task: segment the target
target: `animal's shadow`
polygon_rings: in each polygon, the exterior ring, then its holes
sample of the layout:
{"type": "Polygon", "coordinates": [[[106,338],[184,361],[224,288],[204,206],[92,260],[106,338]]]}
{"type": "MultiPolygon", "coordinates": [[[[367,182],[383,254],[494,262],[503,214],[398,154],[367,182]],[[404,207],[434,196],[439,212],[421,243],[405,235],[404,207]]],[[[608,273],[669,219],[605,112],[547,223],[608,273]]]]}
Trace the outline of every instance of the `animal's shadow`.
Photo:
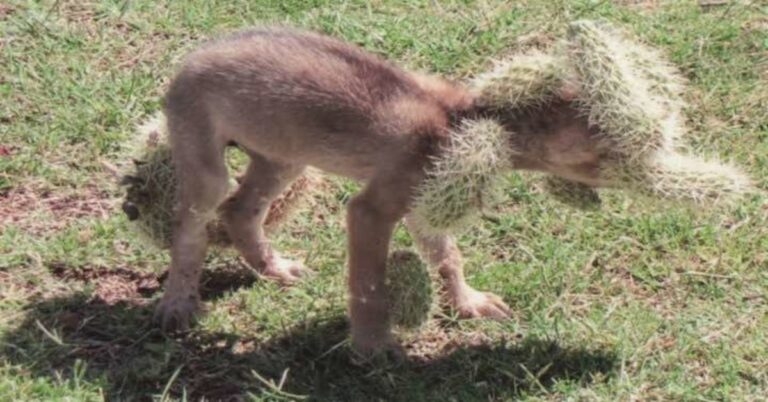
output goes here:
{"type": "Polygon", "coordinates": [[[285,373],[284,391],[321,401],[364,400],[445,400],[448,395],[457,400],[496,400],[513,398],[521,394],[545,391],[558,381],[571,381],[584,385],[599,377],[612,376],[617,358],[612,352],[561,347],[556,342],[531,339],[476,342],[460,342],[442,353],[426,358],[413,358],[400,362],[357,363],[345,342],[348,335],[348,325],[345,317],[338,315],[298,323],[283,334],[264,341],[225,333],[207,333],[199,331],[174,339],[163,336],[151,325],[152,307],[147,302],[125,301],[110,304],[82,293],[67,297],[43,300],[26,307],[23,321],[16,329],[6,333],[1,342],[3,355],[11,363],[36,376],[46,376],[53,379],[72,378],[75,366],[85,364],[87,378],[100,378],[106,385],[105,392],[110,400],[148,400],[160,394],[178,369],[170,390],[175,395],[186,393],[190,400],[243,400],[250,394],[270,393],[283,399],[290,399],[265,383],[273,380],[277,384],[285,373]]]}

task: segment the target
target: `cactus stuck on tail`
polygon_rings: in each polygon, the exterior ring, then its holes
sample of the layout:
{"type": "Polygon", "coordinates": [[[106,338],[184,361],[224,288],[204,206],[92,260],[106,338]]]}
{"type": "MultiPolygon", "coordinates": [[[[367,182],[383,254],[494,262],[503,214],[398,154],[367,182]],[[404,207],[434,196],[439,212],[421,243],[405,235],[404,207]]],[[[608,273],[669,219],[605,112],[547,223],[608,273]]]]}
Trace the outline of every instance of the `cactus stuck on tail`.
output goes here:
{"type": "MultiPolygon", "coordinates": [[[[165,117],[159,112],[138,127],[132,170],[124,176],[121,183],[126,187],[126,193],[122,207],[123,211],[141,235],[158,248],[168,248],[171,244],[173,222],[177,203],[177,191],[178,181],[174,168],[171,148],[167,141],[167,131],[165,117]]],[[[314,173],[308,172],[296,179],[271,205],[265,221],[265,230],[273,230],[286,220],[291,211],[308,198],[319,180],[314,173]]],[[[207,225],[209,243],[214,246],[225,247],[231,244],[226,228],[218,217],[214,217],[207,225]]],[[[233,190],[237,185],[236,180],[231,180],[230,186],[233,190]]]]}

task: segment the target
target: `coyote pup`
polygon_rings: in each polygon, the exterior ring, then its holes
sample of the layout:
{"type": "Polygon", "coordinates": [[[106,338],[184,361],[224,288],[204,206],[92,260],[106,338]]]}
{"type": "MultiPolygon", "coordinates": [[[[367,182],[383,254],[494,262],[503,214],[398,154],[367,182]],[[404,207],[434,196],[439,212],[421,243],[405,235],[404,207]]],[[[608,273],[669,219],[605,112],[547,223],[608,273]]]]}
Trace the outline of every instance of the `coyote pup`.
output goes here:
{"type": "Polygon", "coordinates": [[[384,280],[388,246],[394,227],[403,217],[425,258],[440,274],[448,304],[464,317],[506,318],[510,310],[500,297],[473,289],[465,282],[460,254],[452,237],[420,231],[409,211],[416,189],[425,178],[427,169],[466,118],[490,117],[499,121],[507,134],[511,168],[544,171],[589,184],[597,184],[598,157],[591,139],[594,133],[567,96],[568,90],[544,105],[519,113],[507,113],[480,105],[472,91],[436,77],[407,72],[355,46],[322,35],[285,28],[267,28],[248,31],[208,43],[190,54],[173,80],[164,100],[175,166],[179,176],[179,207],[174,228],[170,273],[156,315],[164,329],[186,329],[200,305],[198,284],[207,246],[205,223],[219,211],[234,245],[251,267],[262,275],[290,285],[306,272],[302,264],[280,257],[263,233],[262,223],[271,201],[309,166],[360,181],[365,188],[349,202],[347,215],[349,262],[349,307],[353,347],[366,355],[397,347],[390,333],[384,280]],[[250,163],[237,191],[227,199],[228,175],[224,159],[224,148],[235,143],[250,156],[250,163]]]}

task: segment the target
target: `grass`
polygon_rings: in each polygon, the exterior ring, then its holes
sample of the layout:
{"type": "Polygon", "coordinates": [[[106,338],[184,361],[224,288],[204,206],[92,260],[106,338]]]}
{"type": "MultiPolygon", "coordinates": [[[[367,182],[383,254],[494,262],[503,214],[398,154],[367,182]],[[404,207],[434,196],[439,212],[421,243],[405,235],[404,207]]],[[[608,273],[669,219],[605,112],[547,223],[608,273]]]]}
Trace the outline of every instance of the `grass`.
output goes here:
{"type": "MultiPolygon", "coordinates": [[[[663,49],[690,79],[689,142],[698,151],[731,159],[745,167],[764,191],[768,181],[768,6],[742,1],[704,8],[695,2],[619,1],[322,1],[46,1],[11,0],[0,5],[0,225],[0,400],[196,400],[201,399],[310,400],[761,400],[768,392],[768,202],[760,195],[729,209],[697,211],[610,193],[601,212],[572,211],[545,196],[525,174],[509,176],[506,202],[460,239],[472,285],[500,294],[515,310],[514,318],[506,322],[458,321],[448,311],[422,332],[402,334],[411,356],[407,363],[357,366],[350,361],[345,313],[343,204],[357,187],[339,179],[275,234],[275,241],[285,253],[301,258],[318,273],[314,279],[287,290],[254,279],[231,252],[211,252],[204,287],[208,313],[187,338],[164,338],[148,323],[168,256],[143,244],[130,229],[117,206],[122,192],[102,163],[122,163],[136,123],[159,108],[159,100],[178,59],[200,39],[264,21],[308,27],[350,40],[413,69],[433,71],[460,79],[484,69],[493,57],[511,50],[529,33],[561,33],[566,20],[603,17],[629,28],[650,43],[663,49]]],[[[411,248],[409,236],[399,228],[393,248],[411,248]]]]}

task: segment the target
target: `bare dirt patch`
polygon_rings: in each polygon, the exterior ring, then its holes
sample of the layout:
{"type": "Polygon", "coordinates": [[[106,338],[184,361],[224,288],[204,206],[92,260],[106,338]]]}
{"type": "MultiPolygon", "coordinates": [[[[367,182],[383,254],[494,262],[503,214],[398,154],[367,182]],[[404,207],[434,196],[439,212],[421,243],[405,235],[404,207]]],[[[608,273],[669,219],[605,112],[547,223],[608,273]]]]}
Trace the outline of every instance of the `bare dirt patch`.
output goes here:
{"type": "Polygon", "coordinates": [[[29,233],[38,235],[58,231],[70,225],[73,221],[85,218],[94,218],[107,219],[115,202],[110,193],[95,187],[89,187],[64,194],[47,190],[38,190],[21,187],[17,187],[0,193],[0,232],[7,226],[16,226],[29,233]]]}
{"type": "Polygon", "coordinates": [[[5,4],[0,4],[0,21],[4,20],[14,13],[16,10],[13,6],[5,4]]]}
{"type": "Polygon", "coordinates": [[[75,1],[64,1],[62,2],[57,2],[55,6],[55,11],[57,12],[69,22],[74,24],[83,25],[95,20],[96,13],[95,4],[87,2],[75,1]]]}
{"type": "MultiPolygon", "coordinates": [[[[114,268],[97,266],[76,268],[61,264],[50,264],[49,269],[53,276],[60,280],[94,285],[93,298],[101,303],[108,305],[124,302],[136,305],[146,305],[154,295],[162,290],[162,284],[167,276],[167,270],[161,273],[143,272],[121,267],[114,268]]],[[[214,270],[204,270],[201,276],[200,292],[203,300],[209,300],[219,298],[227,292],[251,286],[259,279],[254,271],[243,264],[233,262],[219,267],[214,270]]]]}
{"type": "Polygon", "coordinates": [[[760,17],[756,17],[748,22],[744,25],[745,30],[752,32],[765,32],[768,28],[768,16],[764,16],[760,17]]]}
{"type": "Polygon", "coordinates": [[[436,325],[432,325],[432,327],[424,330],[419,333],[418,337],[409,340],[404,344],[409,358],[413,361],[422,364],[426,364],[451,354],[463,348],[473,347],[476,348],[493,345],[494,341],[490,336],[480,332],[467,332],[449,331],[436,325]]]}
{"type": "Polygon", "coordinates": [[[59,279],[67,281],[76,281],[88,284],[95,284],[93,298],[107,305],[113,305],[119,302],[129,302],[140,305],[148,302],[148,298],[159,290],[161,281],[156,274],[139,272],[124,268],[87,267],[78,269],[74,269],[60,264],[55,264],[50,266],[51,273],[59,279]]]}

